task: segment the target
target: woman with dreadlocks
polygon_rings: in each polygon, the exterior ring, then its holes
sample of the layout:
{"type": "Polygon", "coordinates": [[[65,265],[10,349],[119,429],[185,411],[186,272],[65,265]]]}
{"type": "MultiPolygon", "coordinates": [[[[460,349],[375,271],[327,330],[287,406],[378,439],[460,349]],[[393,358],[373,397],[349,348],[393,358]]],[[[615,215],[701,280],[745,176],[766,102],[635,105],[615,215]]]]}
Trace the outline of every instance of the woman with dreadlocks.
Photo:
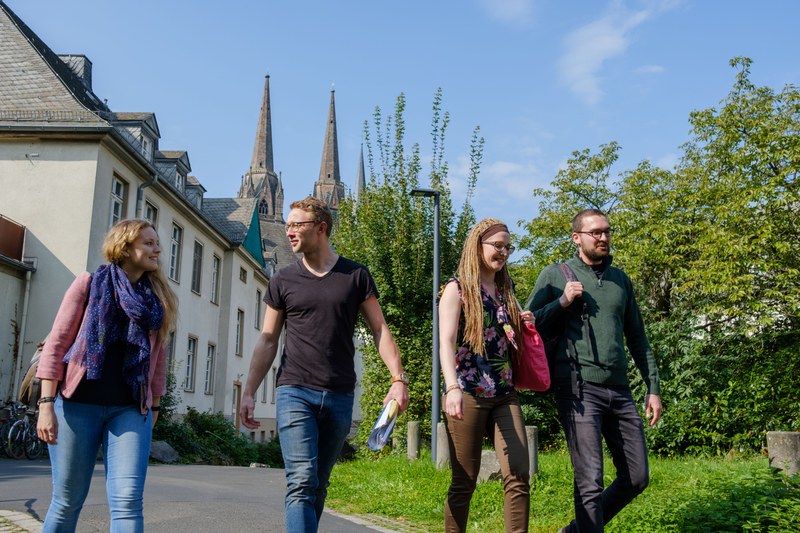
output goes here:
{"type": "Polygon", "coordinates": [[[481,450],[485,434],[493,441],[504,482],[504,522],[506,532],[527,532],[529,516],[529,464],[526,434],[520,404],[514,388],[511,360],[517,349],[516,332],[520,331],[520,320],[533,320],[529,312],[521,312],[507,268],[508,257],[514,251],[508,227],[498,219],[487,218],[477,223],[471,230],[465,242],[455,278],[448,281],[441,294],[439,309],[441,366],[446,386],[442,402],[449,439],[452,478],[447,497],[445,513],[445,532],[466,532],[471,497],[474,492],[481,462],[481,450]]]}
{"type": "Polygon", "coordinates": [[[154,225],[145,219],[120,221],[110,229],[103,244],[103,253],[108,262],[91,273],[81,273],[67,290],[41,355],[37,376],[41,378],[40,411],[37,426],[38,436],[48,443],[52,470],[53,494],[43,527],[44,532],[75,532],[79,515],[89,489],[98,451],[102,447],[112,532],[138,533],[143,531],[143,493],[153,427],[160,408],[160,400],[166,389],[165,338],[175,322],[178,301],[159,268],[160,243],[154,225]]]}

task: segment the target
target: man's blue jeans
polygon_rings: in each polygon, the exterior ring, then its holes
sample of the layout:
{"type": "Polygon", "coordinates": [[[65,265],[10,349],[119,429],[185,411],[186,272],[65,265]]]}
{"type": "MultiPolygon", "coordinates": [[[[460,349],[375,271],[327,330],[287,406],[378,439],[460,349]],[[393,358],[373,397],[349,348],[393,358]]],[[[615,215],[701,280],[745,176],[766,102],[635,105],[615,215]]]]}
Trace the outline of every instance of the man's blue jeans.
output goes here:
{"type": "Polygon", "coordinates": [[[278,428],[287,482],[287,493],[285,501],[285,520],[287,533],[315,533],[323,511],[330,474],[342,448],[345,439],[351,428],[354,394],[320,391],[304,387],[283,385],[278,387],[276,401],[278,428]]]}
{"type": "Polygon", "coordinates": [[[66,401],[59,396],[54,404],[58,423],[57,445],[48,445],[52,470],[53,494],[43,527],[43,533],[75,532],[79,515],[89,490],[99,448],[102,444],[106,480],[106,488],[111,522],[110,533],[140,533],[144,531],[143,518],[143,494],[152,433],[151,413],[145,418],[139,411],[138,406],[106,406],[66,401]]]}
{"type": "Polygon", "coordinates": [[[629,387],[607,386],[579,381],[577,396],[573,390],[571,382],[558,380],[554,386],[559,419],[564,430],[574,471],[574,499],[576,518],[567,528],[567,533],[594,533],[603,531],[604,525],[646,488],[649,482],[648,458],[641,417],[636,408],[629,387]],[[603,476],[603,457],[602,438],[606,442],[616,469],[616,479],[604,491],[603,476]]]}

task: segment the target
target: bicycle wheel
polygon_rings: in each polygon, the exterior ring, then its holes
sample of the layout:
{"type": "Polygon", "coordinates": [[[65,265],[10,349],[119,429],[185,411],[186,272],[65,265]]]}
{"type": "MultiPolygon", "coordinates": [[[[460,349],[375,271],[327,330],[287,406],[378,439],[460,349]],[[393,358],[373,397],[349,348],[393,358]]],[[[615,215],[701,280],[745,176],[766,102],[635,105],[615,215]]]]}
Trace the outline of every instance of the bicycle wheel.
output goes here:
{"type": "Polygon", "coordinates": [[[25,456],[30,460],[34,460],[40,458],[43,454],[45,449],[46,443],[40,439],[39,439],[35,425],[29,424],[27,429],[24,450],[25,456]]]}
{"type": "Polygon", "coordinates": [[[25,455],[25,439],[27,427],[27,423],[23,420],[19,420],[14,423],[8,433],[8,442],[6,448],[6,450],[11,458],[18,459],[22,459],[25,455]]]}
{"type": "Polygon", "coordinates": [[[0,427],[0,456],[8,456],[7,448],[8,438],[8,434],[10,429],[14,422],[14,420],[6,420],[0,427]]]}

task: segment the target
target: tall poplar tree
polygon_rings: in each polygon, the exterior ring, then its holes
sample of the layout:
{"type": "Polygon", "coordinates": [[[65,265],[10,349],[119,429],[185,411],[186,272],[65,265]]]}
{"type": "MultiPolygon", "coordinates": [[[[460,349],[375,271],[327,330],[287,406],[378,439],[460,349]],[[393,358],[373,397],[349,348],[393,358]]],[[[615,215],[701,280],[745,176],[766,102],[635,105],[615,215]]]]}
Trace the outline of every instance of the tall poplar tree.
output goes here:
{"type": "MultiPolygon", "coordinates": [[[[405,370],[411,378],[409,390],[410,404],[395,430],[396,435],[403,439],[405,422],[409,420],[431,421],[432,327],[432,294],[434,215],[432,198],[411,196],[412,189],[422,187],[440,191],[440,275],[443,284],[455,270],[463,241],[474,220],[474,213],[469,203],[478,177],[484,142],[476,126],[470,144],[470,168],[467,180],[467,197],[459,212],[453,208],[448,178],[448,164],[445,158],[445,137],[450,118],[442,106],[442,92],[440,88],[435,94],[432,111],[430,167],[425,167],[418,142],[407,147],[405,120],[406,98],[402,93],[397,98],[393,114],[386,115],[376,107],[371,124],[365,121],[364,127],[369,177],[364,191],[360,191],[357,199],[351,193],[340,206],[337,226],[333,234],[333,243],[339,253],[366,265],[375,279],[384,313],[400,350],[405,370]]],[[[370,335],[361,327],[364,373],[362,381],[361,409],[364,421],[359,431],[358,441],[363,443],[382,407],[382,401],[389,386],[389,378],[370,335]]],[[[429,437],[430,424],[421,423],[423,437],[429,437]]]]}

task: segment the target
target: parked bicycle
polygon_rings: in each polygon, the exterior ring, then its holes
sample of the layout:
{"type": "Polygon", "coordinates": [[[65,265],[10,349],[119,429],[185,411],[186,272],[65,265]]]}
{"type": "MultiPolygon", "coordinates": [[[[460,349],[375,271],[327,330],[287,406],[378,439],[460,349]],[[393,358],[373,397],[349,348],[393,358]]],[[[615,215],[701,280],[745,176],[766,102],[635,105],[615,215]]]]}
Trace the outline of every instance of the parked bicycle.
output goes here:
{"type": "Polygon", "coordinates": [[[5,442],[0,442],[0,444],[4,444],[3,449],[10,458],[19,459],[26,457],[31,460],[41,458],[47,445],[37,436],[36,421],[38,412],[29,408],[23,404],[16,404],[11,408],[14,416],[9,420],[10,426],[5,434],[4,426],[0,431],[0,441],[5,436],[5,442]]]}
{"type": "Polygon", "coordinates": [[[23,404],[16,402],[7,402],[0,410],[0,456],[8,456],[7,446],[8,442],[8,434],[13,424],[24,416],[27,407],[23,404]]]}

